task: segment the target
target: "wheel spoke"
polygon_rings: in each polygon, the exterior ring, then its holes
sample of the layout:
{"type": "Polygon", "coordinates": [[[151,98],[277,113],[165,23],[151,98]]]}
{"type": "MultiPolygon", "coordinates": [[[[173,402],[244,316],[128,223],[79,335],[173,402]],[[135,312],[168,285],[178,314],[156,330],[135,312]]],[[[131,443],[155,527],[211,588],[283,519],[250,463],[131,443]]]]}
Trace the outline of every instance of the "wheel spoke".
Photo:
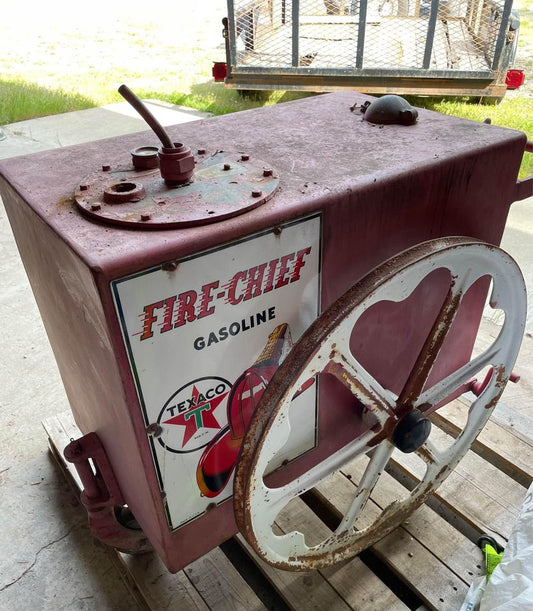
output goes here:
{"type": "Polygon", "coordinates": [[[468,269],[462,277],[452,276],[450,289],[447,294],[431,330],[399,396],[398,405],[410,405],[415,404],[426,384],[431,372],[458,311],[464,291],[469,284],[471,274],[468,269]]]}
{"type": "Polygon", "coordinates": [[[390,458],[394,448],[393,444],[387,441],[383,441],[376,449],[370,460],[358,485],[357,491],[351,505],[336,530],[336,534],[340,534],[353,528],[354,524],[364,508],[378,480],[390,458]]]}
{"type": "Polygon", "coordinates": [[[396,395],[382,387],[376,379],[366,371],[366,370],[355,358],[349,350],[345,349],[343,354],[335,350],[331,351],[329,364],[324,370],[333,375],[347,387],[357,399],[375,415],[382,426],[390,416],[394,416],[394,406],[396,402],[396,395]]]}
{"type": "Polygon", "coordinates": [[[447,398],[454,396],[454,391],[463,386],[473,378],[480,371],[488,365],[492,365],[494,358],[500,350],[500,348],[497,342],[486,351],[433,386],[422,393],[419,397],[416,406],[433,405],[444,404],[447,398]]]}
{"type": "MultiPolygon", "coordinates": [[[[525,290],[523,279],[514,261],[496,247],[466,238],[445,238],[419,245],[400,254],[369,273],[328,309],[302,337],[267,388],[246,435],[235,474],[234,505],[237,524],[251,545],[268,563],[281,568],[301,570],[318,569],[358,553],[395,528],[443,482],[465,453],[487,420],[502,390],[518,352],[526,315],[525,290]],[[289,439],[291,399],[305,381],[320,373],[328,373],[336,377],[363,405],[364,410],[354,410],[354,415],[368,431],[312,467],[295,480],[275,489],[265,485],[265,473],[285,455],[282,450],[289,439]],[[437,316],[431,319],[422,295],[417,293],[414,305],[421,308],[421,323],[432,328],[418,355],[413,341],[408,345],[411,362],[415,361],[410,378],[398,396],[386,387],[390,371],[390,358],[379,367],[379,346],[369,346],[369,363],[376,361],[375,378],[350,351],[350,338],[363,314],[380,302],[402,302],[410,296],[424,279],[437,272],[427,286],[443,296],[437,316]],[[350,506],[334,533],[312,547],[306,544],[304,535],[295,530],[281,537],[273,533],[273,525],[279,513],[290,501],[318,484],[345,464],[370,450],[372,455],[363,468],[358,487],[352,489],[350,506]],[[428,388],[428,381],[435,376],[435,365],[445,361],[442,349],[451,351],[462,330],[453,325],[459,311],[472,306],[472,317],[476,316],[485,279],[471,299],[462,301],[464,295],[482,278],[493,280],[491,303],[505,311],[505,323],[498,337],[490,348],[428,388]],[[420,481],[407,495],[388,504],[372,524],[356,529],[367,516],[371,497],[393,451],[414,452],[426,470],[420,481]],[[469,408],[467,421],[460,436],[445,448],[441,447],[438,436],[428,438],[427,414],[448,402],[488,366],[493,366],[493,373],[485,388],[469,408]],[[373,427],[370,431],[366,417],[369,413],[373,427]],[[446,341],[451,331],[454,342],[446,341]]],[[[369,325],[361,336],[371,342],[373,329],[380,322],[369,317],[359,323],[369,325]]],[[[325,420],[325,433],[320,442],[331,439],[338,432],[325,420]]],[[[475,330],[467,330],[467,343],[475,330]]],[[[457,361],[453,354],[448,353],[450,362],[457,361]]],[[[361,351],[368,345],[362,340],[361,351]]]]}
{"type": "Polygon", "coordinates": [[[263,484],[266,503],[269,507],[269,510],[275,512],[275,515],[291,500],[309,490],[332,473],[336,471],[355,458],[368,451],[370,445],[375,436],[375,432],[369,431],[352,442],[348,444],[291,482],[283,486],[275,488],[270,488],[263,484]]]}
{"type": "Polygon", "coordinates": [[[428,439],[427,439],[421,447],[416,450],[416,454],[425,462],[429,465],[437,465],[441,463],[442,459],[441,453],[437,449],[435,445],[428,439]]]}

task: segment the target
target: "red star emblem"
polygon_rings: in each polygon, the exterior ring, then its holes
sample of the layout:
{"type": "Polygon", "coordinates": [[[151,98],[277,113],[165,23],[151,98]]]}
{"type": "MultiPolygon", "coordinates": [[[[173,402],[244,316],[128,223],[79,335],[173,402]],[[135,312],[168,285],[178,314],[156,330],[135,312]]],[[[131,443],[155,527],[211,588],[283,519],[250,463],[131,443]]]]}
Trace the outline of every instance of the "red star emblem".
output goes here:
{"type": "Polygon", "coordinates": [[[220,429],[221,426],[215,417],[213,412],[229,393],[227,392],[212,399],[198,403],[199,394],[198,389],[194,385],[191,398],[193,405],[190,409],[171,418],[163,423],[168,424],[180,425],[185,427],[184,437],[182,446],[185,446],[192,436],[196,433],[199,428],[211,428],[220,429]]]}

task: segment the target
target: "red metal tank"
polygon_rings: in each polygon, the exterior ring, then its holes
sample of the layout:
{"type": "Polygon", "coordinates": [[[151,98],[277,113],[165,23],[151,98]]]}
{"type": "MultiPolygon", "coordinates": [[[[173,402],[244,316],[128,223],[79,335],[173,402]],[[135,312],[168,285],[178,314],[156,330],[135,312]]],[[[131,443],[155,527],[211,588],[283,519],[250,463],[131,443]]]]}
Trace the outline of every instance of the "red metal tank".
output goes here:
{"type": "MultiPolygon", "coordinates": [[[[133,170],[130,151],[153,144],[154,136],[145,132],[2,161],[0,190],[63,380],[77,425],[84,434],[97,433],[116,481],[115,499],[126,503],[169,570],[176,571],[236,533],[231,497],[231,474],[256,388],[264,388],[284,355],[316,317],[376,265],[407,248],[435,237],[461,235],[499,244],[511,202],[526,195],[526,188],[517,189],[516,178],[527,138],[522,133],[420,110],[415,125],[377,125],[366,122],[356,108],[371,98],[344,91],[169,128],[172,141],[183,143],[195,154],[197,177],[189,188],[197,207],[191,215],[182,191],[165,192],[163,200],[152,189],[164,189],[148,170],[133,170]],[[193,191],[204,176],[223,176],[225,190],[238,189],[242,166],[256,164],[247,179],[255,185],[235,207],[219,195],[212,196],[198,221],[198,202],[206,193],[193,191]],[[112,175],[141,198],[132,213],[117,207],[106,213],[98,201],[83,198],[105,182],[112,175]]],[[[405,302],[387,304],[369,315],[352,339],[352,348],[380,383],[399,394],[442,301],[444,286],[438,271],[427,277],[405,302]]],[[[285,479],[304,471],[351,440],[362,427],[356,399],[326,375],[301,389],[294,438],[281,460],[285,479]]],[[[486,283],[479,282],[469,291],[467,307],[460,313],[432,376],[439,378],[469,359],[486,292],[486,283]]]]}

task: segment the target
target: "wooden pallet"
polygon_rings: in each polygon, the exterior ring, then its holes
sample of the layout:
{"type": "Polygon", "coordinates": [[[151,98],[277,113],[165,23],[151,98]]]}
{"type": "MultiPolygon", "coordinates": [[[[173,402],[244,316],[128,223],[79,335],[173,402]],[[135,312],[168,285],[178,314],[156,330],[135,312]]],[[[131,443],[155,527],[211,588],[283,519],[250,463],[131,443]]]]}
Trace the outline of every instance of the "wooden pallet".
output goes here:
{"type": "MultiPolygon", "coordinates": [[[[504,544],[508,537],[533,476],[533,337],[525,336],[515,370],[522,378],[519,385],[509,384],[491,419],[460,464],[431,498],[410,516],[404,524],[358,557],[334,567],[306,573],[290,573],[271,568],[258,558],[240,535],[213,550],[176,574],[170,574],[155,554],[135,556],[113,551],[117,564],[142,609],[214,610],[218,611],[263,609],[307,611],[315,609],[371,611],[417,609],[448,610],[460,608],[473,577],[483,574],[482,556],[476,544],[478,536],[487,532],[504,544]]],[[[361,472],[353,465],[348,465],[302,498],[294,500],[276,521],[280,531],[304,528],[322,538],[335,524],[352,499],[353,484],[361,472]]],[[[403,487],[412,488],[420,475],[420,465],[414,456],[398,453],[371,498],[370,509],[377,511],[403,487]]],[[[81,435],[69,411],[43,422],[49,438],[50,448],[67,477],[79,494],[80,484],[76,471],[63,457],[63,450],[70,440],[81,435]]],[[[457,436],[465,401],[460,399],[432,416],[439,436],[457,436]]],[[[480,350],[484,349],[499,333],[498,325],[485,323],[478,337],[480,350]]]]}
{"type": "MultiPolygon", "coordinates": [[[[436,609],[441,610],[458,609],[473,578],[483,573],[481,553],[475,543],[480,534],[489,533],[505,543],[529,485],[533,479],[533,441],[528,435],[529,416],[501,404],[469,453],[431,499],[421,507],[400,527],[358,557],[334,567],[306,573],[290,573],[271,568],[259,559],[239,535],[174,575],[169,573],[155,554],[132,556],[116,552],[116,559],[141,607],[151,609],[230,609],[363,610],[436,609]]],[[[332,528],[352,498],[350,490],[360,474],[354,465],[348,465],[303,498],[294,500],[276,523],[281,531],[299,529],[303,525],[319,537],[332,528]]],[[[413,456],[399,453],[385,476],[386,481],[373,492],[370,505],[377,512],[401,486],[412,487],[421,473],[413,456]]],[[[79,492],[79,482],[75,469],[62,458],[62,450],[71,439],[80,435],[70,413],[64,413],[43,423],[49,437],[50,446],[60,465],[79,492]]],[[[436,421],[443,435],[457,435],[461,401],[440,412],[436,421]]]]}

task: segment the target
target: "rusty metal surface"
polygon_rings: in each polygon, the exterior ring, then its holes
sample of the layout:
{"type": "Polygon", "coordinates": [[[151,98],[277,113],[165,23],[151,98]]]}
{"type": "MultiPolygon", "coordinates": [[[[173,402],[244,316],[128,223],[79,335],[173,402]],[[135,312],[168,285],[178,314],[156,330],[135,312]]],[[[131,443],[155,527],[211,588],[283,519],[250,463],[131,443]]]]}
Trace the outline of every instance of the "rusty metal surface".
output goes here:
{"type": "Polygon", "coordinates": [[[520,346],[525,322],[526,304],[524,283],[516,263],[507,255],[495,247],[466,238],[457,237],[430,241],[412,248],[379,266],[354,286],[317,319],[295,346],[267,387],[253,416],[241,447],[234,483],[234,505],[237,524],[251,546],[269,564],[287,570],[317,569],[346,559],[360,552],[395,528],[439,486],[458,463],[485,424],[505,387],[520,346]],[[408,275],[414,269],[427,271],[441,264],[449,269],[449,290],[404,387],[397,397],[378,383],[356,360],[346,360],[347,345],[337,346],[337,340],[348,334],[344,326],[354,327],[366,310],[391,297],[395,283],[404,299],[406,294],[402,284],[407,283],[412,291],[408,275]],[[369,413],[359,436],[322,464],[302,474],[293,488],[264,480],[264,470],[277,450],[276,439],[283,436],[283,427],[288,427],[291,399],[301,380],[320,373],[331,373],[353,393],[369,413]],[[370,458],[370,468],[378,452],[382,454],[374,473],[367,477],[368,469],[360,483],[351,506],[340,526],[319,544],[307,548],[300,533],[293,532],[286,540],[270,532],[276,515],[288,502],[349,461],[371,450],[377,453],[370,458]],[[436,380],[427,388],[429,376],[453,327],[457,312],[469,288],[487,274],[492,276],[495,288],[490,301],[505,310],[506,322],[497,340],[480,355],[443,380],[436,380]],[[372,525],[361,531],[353,527],[357,515],[351,511],[361,495],[367,499],[392,453],[392,444],[407,452],[415,451],[428,466],[422,481],[405,499],[395,501],[386,507],[372,525]],[[483,370],[487,363],[495,363],[479,390],[482,394],[473,404],[461,436],[446,449],[436,449],[429,439],[429,423],[418,408],[429,413],[433,408],[451,400],[458,388],[463,388],[471,375],[483,370]],[[410,415],[423,427],[420,438],[413,447],[398,445],[398,434],[410,415]]]}
{"type": "Polygon", "coordinates": [[[78,439],[72,441],[65,447],[64,452],[66,460],[74,464],[83,485],[80,499],[88,513],[88,520],[92,533],[103,542],[120,550],[130,553],[141,553],[153,550],[145,534],[138,528],[129,528],[117,519],[124,504],[124,500],[115,477],[104,448],[96,433],[92,432],[78,439]]]}
{"type": "MultiPolygon", "coordinates": [[[[132,149],[152,145],[156,139],[149,131],[0,162],[0,191],[51,342],[77,423],[83,432],[97,431],[129,505],[170,570],[176,570],[236,532],[231,503],[223,503],[197,521],[173,533],[169,532],[137,395],[109,287],[112,280],[156,265],[164,269],[176,260],[319,211],[323,214],[321,304],[325,309],[374,266],[410,246],[437,236],[467,235],[497,244],[501,238],[509,208],[516,194],[516,177],[526,140],[522,133],[421,110],[415,126],[373,126],[350,112],[350,107],[370,98],[350,92],[342,92],[211,119],[168,129],[173,139],[185,142],[193,149],[234,151],[264,160],[268,167],[275,167],[280,182],[275,197],[244,214],[205,226],[146,231],[95,222],[79,211],[72,195],[86,175],[101,172],[102,166],[129,167],[132,149]]],[[[367,355],[367,363],[375,372],[384,350],[401,366],[382,365],[379,373],[399,393],[431,327],[428,318],[441,297],[441,279],[434,278],[396,315],[403,323],[394,338],[389,329],[369,321],[360,334],[375,337],[374,348],[367,355]]],[[[320,425],[325,432],[320,447],[286,469],[286,478],[298,475],[360,434],[361,422],[353,417],[356,401],[331,375],[320,385],[320,425]],[[340,431],[337,425],[340,418],[345,424],[340,431]]],[[[473,336],[484,302],[485,290],[475,288],[468,314],[456,317],[454,334],[438,367],[440,376],[469,357],[473,336]]]]}
{"type": "Polygon", "coordinates": [[[418,113],[417,109],[411,106],[407,100],[397,95],[386,95],[370,103],[363,105],[360,110],[366,120],[371,123],[380,124],[390,124],[411,125],[415,123],[418,117],[418,113]]]}
{"type": "Polygon", "coordinates": [[[279,176],[276,170],[261,160],[245,155],[222,152],[211,152],[201,149],[193,179],[185,184],[173,186],[166,184],[158,169],[138,170],[130,166],[109,166],[82,179],[75,193],[75,201],[82,212],[97,221],[144,229],[161,229],[202,225],[212,223],[241,214],[266,202],[273,196],[279,184],[279,176]]]}
{"type": "Polygon", "coordinates": [[[398,406],[400,410],[405,406],[410,406],[417,400],[427,383],[432,370],[439,353],[442,348],[457,313],[463,296],[462,292],[453,293],[451,287],[447,295],[424,344],[398,398],[398,406]]]}
{"type": "MultiPolygon", "coordinates": [[[[399,213],[408,202],[398,198],[396,185],[403,181],[401,198],[408,197],[420,218],[434,235],[470,233],[491,242],[499,242],[508,210],[493,201],[511,202],[514,198],[516,176],[527,137],[519,132],[467,121],[420,109],[418,123],[409,130],[402,126],[387,126],[382,129],[362,121],[349,110],[355,102],[361,103],[372,98],[351,92],[341,92],[179,126],[179,137],[193,149],[224,150],[250,154],[274,166],[282,179],[282,189],[275,198],[246,217],[246,230],[252,232],[276,225],[284,218],[294,218],[319,209],[324,202],[345,199],[357,188],[357,196],[352,207],[369,209],[381,205],[371,192],[391,188],[390,216],[399,213]],[[434,213],[423,219],[425,210],[415,203],[420,198],[436,207],[446,205],[447,232],[437,234],[439,219],[434,213]],[[469,231],[460,230],[466,210],[484,220],[475,227],[468,221],[469,231]],[[441,177],[429,182],[421,174],[431,168],[441,177]],[[476,164],[485,165],[486,171],[481,179],[476,164]],[[392,155],[382,153],[390,150],[392,141],[395,147],[392,155]],[[499,165],[492,160],[499,155],[499,165]]],[[[150,131],[37,154],[20,159],[3,160],[0,164],[0,174],[20,191],[25,200],[41,216],[90,264],[115,275],[129,273],[135,266],[133,262],[136,256],[151,264],[226,242],[241,234],[243,222],[237,218],[213,229],[203,228],[174,234],[154,232],[149,244],[138,232],[114,229],[112,239],[72,212],[73,192],[86,174],[99,171],[103,164],[127,165],[131,162],[130,149],[151,144],[155,137],[150,131]]],[[[178,135],[178,128],[169,128],[169,133],[178,135]]]]}
{"type": "Polygon", "coordinates": [[[182,146],[182,144],[176,145],[170,137],[166,130],[148,108],[127,85],[123,84],[119,86],[118,91],[123,97],[141,116],[147,123],[159,140],[164,148],[171,149],[175,146],[182,146]]]}
{"type": "Polygon", "coordinates": [[[157,168],[159,164],[158,153],[158,147],[154,146],[142,146],[131,150],[132,162],[136,170],[142,170],[157,168]]]}
{"type": "Polygon", "coordinates": [[[278,89],[314,92],[336,92],[342,90],[354,90],[363,91],[368,94],[385,94],[445,96],[478,96],[500,98],[504,96],[507,90],[507,85],[492,82],[486,79],[447,78],[441,77],[430,78],[407,76],[389,75],[382,78],[374,76],[359,77],[357,86],[352,76],[285,73],[277,71],[257,73],[235,71],[231,71],[228,75],[225,82],[228,88],[251,90],[263,90],[278,89]],[[394,78],[394,84],[390,83],[394,78]]]}
{"type": "MultiPolygon", "coordinates": [[[[256,484],[258,478],[252,475],[264,446],[265,440],[283,404],[294,393],[294,384],[307,364],[314,360],[333,329],[337,328],[349,315],[355,306],[371,294],[383,283],[389,280],[403,268],[412,264],[432,251],[424,244],[403,253],[392,262],[375,269],[332,305],[308,330],[295,346],[269,384],[252,418],[243,442],[236,467],[234,485],[234,508],[236,521],[240,531],[258,554],[265,560],[264,549],[252,522],[250,498],[250,491],[256,484]]],[[[342,560],[361,551],[390,532],[427,498],[432,489],[429,485],[426,490],[401,508],[391,520],[389,514],[377,521],[369,532],[344,537],[344,541],[333,535],[331,540],[334,550],[303,559],[289,558],[284,561],[268,562],[284,570],[309,570],[342,560]]],[[[377,394],[369,392],[339,364],[336,350],[329,354],[330,360],[322,363],[322,370],[333,374],[355,394],[365,398],[366,405],[386,411],[387,400],[377,394]]],[[[375,434],[375,445],[391,437],[397,421],[395,413],[391,413],[375,434]]],[[[464,239],[442,240],[440,246],[465,243],[464,239]]],[[[276,480],[273,485],[280,485],[276,480]]]]}
{"type": "Polygon", "coordinates": [[[163,179],[167,186],[180,186],[188,184],[192,179],[195,169],[195,159],[189,147],[181,143],[174,143],[174,147],[168,148],[163,146],[159,149],[158,154],[160,172],[163,179]]]}

